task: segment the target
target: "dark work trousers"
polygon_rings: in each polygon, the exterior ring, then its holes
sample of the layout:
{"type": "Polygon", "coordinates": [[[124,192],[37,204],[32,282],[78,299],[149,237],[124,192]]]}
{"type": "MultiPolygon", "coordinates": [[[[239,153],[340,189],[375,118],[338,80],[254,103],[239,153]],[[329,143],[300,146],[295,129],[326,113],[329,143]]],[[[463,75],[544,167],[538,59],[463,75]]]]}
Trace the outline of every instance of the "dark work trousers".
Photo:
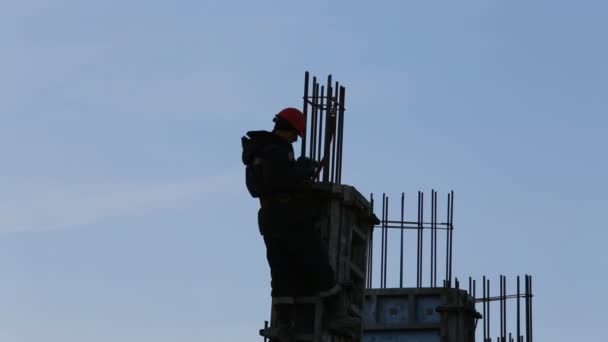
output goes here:
{"type": "Polygon", "coordinates": [[[258,214],[258,223],[266,245],[268,262],[270,267],[272,282],[271,280],[272,297],[287,296],[311,296],[332,288],[336,283],[334,272],[330,264],[327,249],[318,230],[314,228],[315,217],[314,213],[307,212],[306,208],[283,205],[261,208],[258,214]]]}

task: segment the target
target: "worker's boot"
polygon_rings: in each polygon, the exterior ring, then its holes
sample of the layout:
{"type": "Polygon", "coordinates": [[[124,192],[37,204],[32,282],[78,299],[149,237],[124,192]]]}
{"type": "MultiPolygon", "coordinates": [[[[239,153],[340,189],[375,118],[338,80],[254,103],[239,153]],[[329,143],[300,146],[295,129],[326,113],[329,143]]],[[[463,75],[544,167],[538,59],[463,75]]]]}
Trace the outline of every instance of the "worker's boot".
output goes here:
{"type": "Polygon", "coordinates": [[[343,336],[354,337],[358,335],[361,329],[361,321],[359,318],[349,315],[346,297],[344,291],[340,289],[338,292],[324,298],[326,311],[328,315],[328,330],[335,334],[343,336]]]}

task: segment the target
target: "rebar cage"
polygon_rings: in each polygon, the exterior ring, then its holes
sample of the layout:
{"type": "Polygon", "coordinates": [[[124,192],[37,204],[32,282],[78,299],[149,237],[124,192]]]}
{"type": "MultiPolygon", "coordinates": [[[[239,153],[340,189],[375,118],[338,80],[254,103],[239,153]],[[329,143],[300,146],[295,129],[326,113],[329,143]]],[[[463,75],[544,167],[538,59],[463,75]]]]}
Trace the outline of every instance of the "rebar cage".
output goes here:
{"type": "MultiPolygon", "coordinates": [[[[389,275],[389,248],[393,246],[389,237],[398,238],[396,246],[399,252],[397,266],[399,272],[397,280],[393,286],[401,288],[407,286],[409,281],[409,287],[427,287],[450,286],[452,279],[452,263],[454,194],[453,190],[447,195],[446,216],[440,223],[438,217],[438,193],[433,189],[431,193],[430,219],[425,218],[424,203],[425,205],[424,193],[419,191],[417,197],[417,211],[415,220],[406,218],[406,197],[403,192],[400,197],[399,216],[396,220],[389,211],[389,196],[383,193],[381,208],[380,223],[375,226],[369,241],[367,287],[372,288],[377,284],[379,288],[387,288],[389,275]],[[409,260],[409,256],[406,252],[406,241],[411,234],[415,234],[416,244],[416,276],[411,278],[406,273],[406,259],[409,260]],[[445,248],[443,251],[444,261],[441,266],[439,261],[440,237],[445,248]],[[430,260],[424,261],[425,241],[427,241],[430,260]],[[444,277],[442,283],[438,283],[438,274],[443,265],[444,277]],[[373,273],[374,265],[379,266],[380,272],[373,273]],[[428,278],[424,274],[425,266],[429,268],[428,278]],[[375,236],[380,233],[380,242],[375,236]],[[380,253],[373,251],[379,247],[380,253]],[[410,281],[415,278],[415,285],[410,281]]],[[[369,196],[373,208],[375,200],[373,194],[369,196]]]]}
{"type": "Polygon", "coordinates": [[[305,74],[303,104],[303,113],[307,121],[306,131],[302,138],[301,149],[301,155],[320,162],[319,172],[315,178],[320,181],[341,184],[344,121],[346,89],[337,82],[332,83],[332,75],[328,75],[326,85],[321,85],[314,75],[311,82],[308,70],[305,74]]]}

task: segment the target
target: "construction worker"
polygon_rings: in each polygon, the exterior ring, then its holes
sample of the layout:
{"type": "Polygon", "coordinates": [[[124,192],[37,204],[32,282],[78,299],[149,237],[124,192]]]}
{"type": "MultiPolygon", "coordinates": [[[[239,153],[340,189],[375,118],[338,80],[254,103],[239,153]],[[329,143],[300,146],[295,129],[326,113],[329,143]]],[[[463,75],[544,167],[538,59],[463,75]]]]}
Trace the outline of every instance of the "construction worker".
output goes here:
{"type": "Polygon", "coordinates": [[[330,328],[338,332],[344,332],[357,326],[360,322],[347,315],[343,297],[329,261],[327,249],[322,240],[321,233],[316,229],[314,224],[321,214],[320,202],[312,200],[312,180],[318,163],[306,158],[295,160],[292,144],[305,134],[305,117],[297,108],[284,108],[274,118],[275,125],[272,132],[262,131],[250,131],[242,138],[243,154],[243,162],[246,166],[246,184],[251,195],[260,199],[261,207],[258,213],[258,225],[266,246],[267,258],[270,268],[272,293],[272,297],[291,296],[314,296],[319,295],[327,297],[326,303],[331,317],[330,328]]]}

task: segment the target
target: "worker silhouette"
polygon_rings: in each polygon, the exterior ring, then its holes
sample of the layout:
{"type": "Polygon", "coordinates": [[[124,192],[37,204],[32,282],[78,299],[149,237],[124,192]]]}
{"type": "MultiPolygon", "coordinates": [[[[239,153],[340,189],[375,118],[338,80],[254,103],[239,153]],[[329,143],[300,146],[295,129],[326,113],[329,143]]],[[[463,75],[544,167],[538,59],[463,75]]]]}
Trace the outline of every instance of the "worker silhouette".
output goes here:
{"type": "Polygon", "coordinates": [[[243,154],[242,159],[246,167],[246,186],[251,195],[260,200],[261,207],[258,213],[258,225],[265,242],[267,258],[271,274],[272,297],[320,296],[325,298],[324,302],[330,318],[329,329],[336,333],[347,335],[361,324],[359,320],[348,315],[344,295],[330,264],[327,248],[322,239],[321,233],[314,224],[321,214],[321,204],[312,198],[312,179],[318,164],[313,160],[303,157],[295,160],[292,144],[304,135],[306,123],[304,115],[297,108],[284,108],[274,118],[275,127],[272,131],[250,131],[242,139],[243,154]]]}

